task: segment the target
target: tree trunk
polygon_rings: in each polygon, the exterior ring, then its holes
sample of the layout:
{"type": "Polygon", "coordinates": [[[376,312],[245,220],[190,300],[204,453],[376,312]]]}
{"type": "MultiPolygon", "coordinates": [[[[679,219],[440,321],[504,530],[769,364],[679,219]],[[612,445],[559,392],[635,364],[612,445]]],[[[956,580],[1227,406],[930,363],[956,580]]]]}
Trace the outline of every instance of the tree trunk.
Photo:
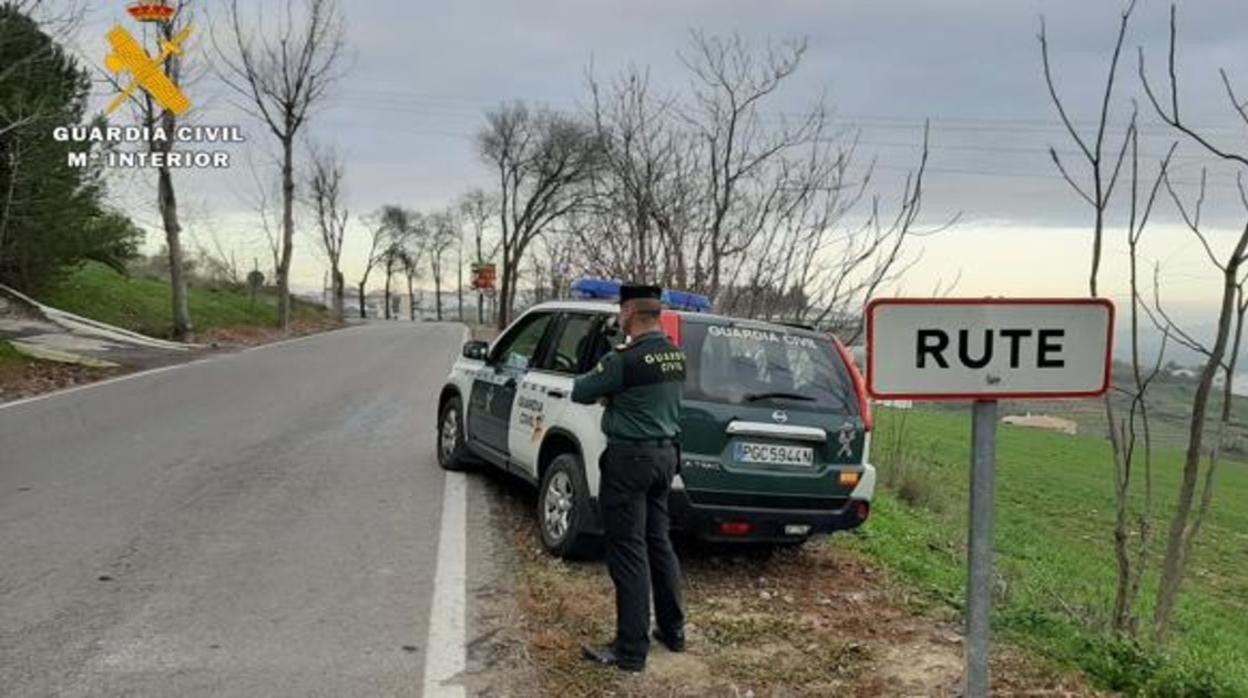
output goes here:
{"type": "Polygon", "coordinates": [[[333,299],[334,306],[333,310],[335,318],[340,321],[345,320],[345,277],[336,265],[332,273],[333,277],[333,299]]]}
{"type": "Polygon", "coordinates": [[[169,167],[161,167],[158,171],[158,204],[166,237],[170,276],[172,306],[173,336],[176,340],[184,341],[192,335],[193,327],[189,311],[188,296],[183,252],[180,235],[181,229],[178,217],[176,198],[169,167]]]}
{"type": "MultiPolygon", "coordinates": [[[[7,236],[8,222],[11,216],[12,204],[15,194],[20,158],[20,139],[13,138],[8,155],[9,165],[9,179],[3,209],[0,209],[0,261],[2,261],[5,249],[5,240],[7,236]]],[[[478,256],[480,243],[478,239],[478,256]]]]}
{"type": "Polygon", "coordinates": [[[391,290],[393,269],[392,265],[388,260],[386,269],[385,292],[384,290],[385,300],[384,319],[390,320],[392,315],[391,308],[391,290]]]}
{"type": "Polygon", "coordinates": [[[412,323],[416,321],[416,304],[414,291],[413,276],[409,273],[407,277],[409,304],[409,319],[412,323]]]}
{"type": "Polygon", "coordinates": [[[282,187],[283,195],[282,245],[280,262],[278,270],[278,328],[284,330],[289,329],[291,306],[289,276],[292,254],[294,228],[293,213],[295,184],[294,179],[293,152],[293,140],[289,138],[283,140],[282,187]]]}
{"type": "Polygon", "coordinates": [[[459,322],[464,323],[464,304],[463,281],[463,237],[461,230],[460,241],[458,252],[457,279],[458,298],[459,322]]]}
{"type": "Polygon", "coordinates": [[[365,296],[365,287],[367,280],[366,278],[361,281],[358,287],[359,312],[359,316],[362,320],[367,318],[365,296]]]}
{"type": "Polygon", "coordinates": [[[441,296],[441,277],[440,274],[435,276],[435,296],[436,318],[439,322],[443,320],[441,296]]]}
{"type": "MultiPolygon", "coordinates": [[[[476,243],[476,259],[479,267],[483,263],[482,240],[482,236],[479,228],[478,228],[475,241],[476,243]]],[[[478,290],[477,298],[478,300],[478,324],[485,325],[484,308],[484,295],[482,291],[478,290]]]]}
{"type": "MultiPolygon", "coordinates": [[[[1205,415],[1214,377],[1222,364],[1229,339],[1237,294],[1238,272],[1245,248],[1248,244],[1248,228],[1246,228],[1224,269],[1224,288],[1215,343],[1201,372],[1193,402],[1189,432],[1189,443],[1185,456],[1179,500],[1169,528],[1154,617],[1155,624],[1154,633],[1157,642],[1163,643],[1167,640],[1173,611],[1186,567],[1186,552],[1195,533],[1188,530],[1199,472],[1202,445],[1205,428],[1205,415]]],[[[1205,498],[1211,494],[1212,474],[1212,469],[1207,476],[1205,498]]],[[[1202,514],[1208,502],[1202,501],[1202,514]]]]}
{"type": "Polygon", "coordinates": [[[502,330],[506,328],[508,323],[509,310],[511,302],[510,289],[514,273],[509,255],[509,250],[503,249],[503,267],[500,282],[496,290],[495,309],[495,325],[497,329],[502,330]]]}

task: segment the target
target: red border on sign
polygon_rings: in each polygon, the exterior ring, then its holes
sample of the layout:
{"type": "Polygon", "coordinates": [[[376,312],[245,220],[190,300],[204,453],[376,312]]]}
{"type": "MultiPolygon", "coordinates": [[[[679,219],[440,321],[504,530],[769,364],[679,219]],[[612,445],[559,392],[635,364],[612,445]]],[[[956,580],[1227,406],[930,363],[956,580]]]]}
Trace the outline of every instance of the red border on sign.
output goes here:
{"type": "Polygon", "coordinates": [[[867,389],[873,398],[883,399],[938,400],[964,400],[1062,398],[1077,398],[1098,397],[1108,392],[1112,379],[1112,365],[1115,311],[1115,306],[1109,299],[1101,298],[957,298],[935,299],[911,298],[877,298],[869,302],[866,309],[867,321],[867,389]],[[875,390],[874,383],[874,311],[880,305],[920,305],[943,306],[980,305],[1098,305],[1106,308],[1108,313],[1107,344],[1103,382],[1099,389],[1092,391],[973,392],[963,393],[882,393],[875,390]]]}

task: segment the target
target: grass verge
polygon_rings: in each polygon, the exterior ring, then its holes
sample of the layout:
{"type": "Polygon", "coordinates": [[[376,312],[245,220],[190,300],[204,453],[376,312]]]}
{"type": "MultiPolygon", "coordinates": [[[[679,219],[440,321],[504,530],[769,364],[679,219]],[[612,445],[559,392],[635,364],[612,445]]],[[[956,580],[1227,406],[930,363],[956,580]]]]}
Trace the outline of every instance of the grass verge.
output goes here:
{"type": "MultiPolygon", "coordinates": [[[[1174,642],[1165,650],[1112,639],[1106,631],[1116,576],[1111,544],[1114,510],[1110,449],[1105,441],[1003,425],[998,434],[996,541],[995,626],[1002,636],[1066,665],[1079,668],[1104,687],[1125,692],[1169,696],[1248,696],[1248,557],[1248,511],[1238,504],[1248,500],[1248,467],[1228,461],[1219,471],[1213,506],[1197,543],[1174,624],[1174,642]]],[[[891,452],[888,444],[905,441],[909,453],[924,453],[926,498],[942,502],[940,507],[908,506],[887,493],[879,497],[864,536],[854,538],[854,546],[923,591],[927,603],[960,610],[965,581],[964,552],[970,423],[966,413],[884,410],[879,411],[875,461],[885,482],[891,466],[913,468],[912,456],[891,452]],[[904,437],[896,437],[904,419],[904,437]]],[[[1155,530],[1164,533],[1179,484],[1182,454],[1174,450],[1155,453],[1155,530]]],[[[1156,591],[1156,574],[1146,577],[1142,598],[1150,603],[1156,591]]],[[[1160,560],[1162,541],[1155,539],[1151,559],[1160,560]]],[[[1151,618],[1151,608],[1145,607],[1141,616],[1151,618]]]]}
{"type": "MultiPolygon", "coordinates": [[[[540,684],[515,695],[602,696],[830,696],[957,695],[962,662],[962,640],[952,613],[927,601],[905,585],[894,583],[884,567],[864,553],[848,534],[811,542],[801,549],[762,554],[737,547],[713,547],[685,542],[677,546],[683,569],[688,651],[676,655],[653,643],[644,675],[634,675],[589,664],[580,658],[581,643],[609,641],[615,629],[612,585],[601,561],[569,563],[552,558],[540,548],[532,515],[533,495],[507,494],[506,532],[516,553],[515,591],[527,656],[540,684]],[[915,613],[921,606],[931,613],[915,613]]],[[[1093,695],[1081,679],[1000,644],[993,656],[994,695],[1093,695]]]]}
{"type": "MultiPolygon", "coordinates": [[[[154,337],[169,338],[172,332],[171,311],[171,288],[166,281],[134,275],[122,275],[101,264],[90,262],[79,267],[54,288],[41,295],[39,300],[59,309],[154,337]]],[[[276,324],[277,313],[275,296],[260,294],[253,301],[248,293],[224,289],[190,287],[188,300],[189,310],[197,333],[204,333],[214,329],[244,326],[270,327],[276,324]]],[[[320,307],[296,301],[293,320],[297,323],[323,321],[325,313],[320,307]]]]}
{"type": "Polygon", "coordinates": [[[0,371],[9,371],[17,369],[27,364],[30,360],[13,348],[9,342],[0,340],[0,371]]]}

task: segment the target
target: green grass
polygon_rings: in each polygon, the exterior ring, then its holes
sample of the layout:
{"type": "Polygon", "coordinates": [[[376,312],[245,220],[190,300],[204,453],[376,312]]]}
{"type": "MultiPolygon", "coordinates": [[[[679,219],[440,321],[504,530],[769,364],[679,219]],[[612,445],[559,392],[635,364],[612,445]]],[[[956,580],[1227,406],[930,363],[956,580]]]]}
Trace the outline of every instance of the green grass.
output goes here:
{"type": "MultiPolygon", "coordinates": [[[[1248,695],[1248,552],[1248,469],[1242,463],[1224,462],[1219,470],[1213,506],[1197,543],[1174,624],[1174,640],[1165,653],[1112,640],[1105,632],[1116,578],[1111,539],[1114,513],[1110,451],[1107,441],[1002,425],[998,435],[995,551],[997,575],[994,626],[997,631],[1058,661],[1079,667],[1104,687],[1160,695],[1248,695]]],[[[890,444],[900,432],[911,458],[920,453],[934,497],[946,501],[939,514],[926,507],[909,507],[887,492],[880,496],[859,546],[905,578],[920,585],[934,603],[961,607],[964,589],[967,471],[970,425],[968,413],[880,410],[872,457],[883,473],[895,459],[890,444]]],[[[1182,453],[1167,449],[1155,457],[1154,571],[1178,487],[1182,453]]],[[[1155,573],[1147,579],[1141,598],[1150,606],[1157,586],[1155,573]]],[[[1151,618],[1151,608],[1143,609],[1143,618],[1151,618]]]]}
{"type": "MultiPolygon", "coordinates": [[[[154,337],[169,337],[172,333],[171,310],[171,290],[168,282],[134,275],[124,276],[98,263],[87,263],[77,269],[54,288],[40,296],[40,301],[60,309],[154,337]]],[[[248,293],[192,286],[189,293],[189,307],[195,330],[201,332],[216,327],[247,325],[274,326],[277,316],[275,297],[260,294],[253,303],[248,293]]],[[[296,317],[309,317],[319,314],[317,310],[305,304],[296,304],[296,317]]]]}
{"type": "Polygon", "coordinates": [[[9,342],[4,341],[0,341],[0,370],[11,367],[19,367],[29,362],[28,358],[16,351],[9,342]]]}

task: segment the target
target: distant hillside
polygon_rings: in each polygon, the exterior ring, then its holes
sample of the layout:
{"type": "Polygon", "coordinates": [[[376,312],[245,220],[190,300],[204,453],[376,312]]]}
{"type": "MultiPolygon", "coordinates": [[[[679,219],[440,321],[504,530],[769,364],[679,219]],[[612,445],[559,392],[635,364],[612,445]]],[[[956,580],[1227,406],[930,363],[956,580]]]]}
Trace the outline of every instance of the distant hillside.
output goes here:
{"type": "MultiPolygon", "coordinates": [[[[1164,374],[1150,387],[1148,400],[1150,424],[1155,447],[1181,450],[1186,448],[1196,380],[1164,374]]],[[[1051,415],[1073,420],[1079,425],[1079,435],[1107,439],[1104,405],[1100,399],[1077,400],[1011,400],[1000,403],[1002,416],[1027,413],[1051,415]]],[[[1225,451],[1243,458],[1248,457],[1248,397],[1236,396],[1232,401],[1232,418],[1224,442],[1225,451]]],[[[1215,391],[1208,408],[1207,435],[1212,438],[1222,406],[1221,391],[1215,391]]],[[[1127,416],[1131,401],[1126,394],[1114,392],[1114,405],[1119,420],[1127,416]]],[[[1118,362],[1115,366],[1115,384],[1126,388],[1133,384],[1128,367],[1118,362]]],[[[924,406],[944,411],[968,409],[965,403],[925,403],[924,406]]],[[[1248,385],[1248,375],[1240,383],[1248,385]]]]}

